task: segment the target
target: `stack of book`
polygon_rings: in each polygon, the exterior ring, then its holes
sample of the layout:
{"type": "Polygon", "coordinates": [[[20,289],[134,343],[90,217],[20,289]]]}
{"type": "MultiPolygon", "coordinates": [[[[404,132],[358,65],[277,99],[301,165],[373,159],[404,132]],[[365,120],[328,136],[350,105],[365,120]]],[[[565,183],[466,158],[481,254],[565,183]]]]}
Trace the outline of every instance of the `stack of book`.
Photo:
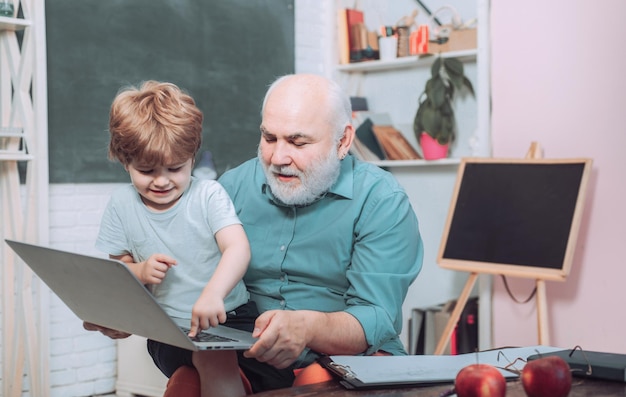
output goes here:
{"type": "Polygon", "coordinates": [[[369,111],[358,111],[353,113],[353,124],[356,130],[355,137],[351,151],[353,155],[362,160],[367,161],[394,160],[414,160],[421,159],[421,156],[399,130],[395,128],[388,114],[384,113],[377,113],[369,111]]]}
{"type": "Polygon", "coordinates": [[[378,36],[377,31],[369,31],[364,23],[364,15],[362,11],[352,8],[340,8],[338,11],[338,22],[339,58],[341,64],[345,64],[370,60],[379,59],[378,36]]]}

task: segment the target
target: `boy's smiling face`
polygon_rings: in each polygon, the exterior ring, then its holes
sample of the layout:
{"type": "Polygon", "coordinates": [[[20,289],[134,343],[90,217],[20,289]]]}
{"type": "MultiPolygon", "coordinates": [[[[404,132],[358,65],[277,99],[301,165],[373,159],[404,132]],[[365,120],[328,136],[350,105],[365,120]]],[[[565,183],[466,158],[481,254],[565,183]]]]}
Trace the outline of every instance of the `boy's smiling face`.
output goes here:
{"type": "Polygon", "coordinates": [[[183,162],[177,162],[169,164],[151,165],[142,164],[134,159],[126,168],[129,173],[132,183],[135,188],[140,195],[144,204],[150,209],[157,212],[164,211],[172,207],[179,199],[190,184],[193,164],[193,159],[191,158],[183,162]]]}

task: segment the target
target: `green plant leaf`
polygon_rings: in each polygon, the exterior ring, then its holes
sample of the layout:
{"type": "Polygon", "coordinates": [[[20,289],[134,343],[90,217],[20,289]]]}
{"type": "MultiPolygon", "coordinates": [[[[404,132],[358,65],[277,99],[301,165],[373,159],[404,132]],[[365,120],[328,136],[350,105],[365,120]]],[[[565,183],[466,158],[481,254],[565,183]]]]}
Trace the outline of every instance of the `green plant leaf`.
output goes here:
{"type": "Polygon", "coordinates": [[[461,91],[464,86],[464,76],[460,75],[453,75],[449,76],[451,84],[459,91],[461,91]]]}
{"type": "Polygon", "coordinates": [[[447,95],[448,89],[445,84],[442,78],[438,77],[431,80],[430,92],[428,94],[431,99],[432,103],[434,107],[440,107],[447,99],[447,95]]]}
{"type": "Polygon", "coordinates": [[[454,118],[450,118],[444,117],[441,121],[440,133],[437,138],[440,144],[445,144],[454,141],[455,137],[455,125],[454,118]]]}
{"type": "Polygon", "coordinates": [[[440,111],[443,117],[449,118],[453,118],[454,116],[454,114],[452,106],[450,102],[446,102],[440,107],[440,111]]]}
{"type": "Polygon", "coordinates": [[[439,113],[436,109],[426,106],[423,112],[422,124],[424,131],[428,133],[432,136],[435,136],[441,128],[441,122],[442,118],[441,118],[439,113]]]}
{"type": "Polygon", "coordinates": [[[464,72],[464,68],[462,62],[455,58],[446,58],[443,63],[444,68],[446,72],[451,78],[463,76],[464,72]]]}
{"type": "Polygon", "coordinates": [[[472,83],[471,82],[467,77],[463,76],[463,84],[468,90],[473,97],[475,97],[475,94],[472,83]]]}
{"type": "Polygon", "coordinates": [[[420,135],[418,134],[425,130],[424,129],[422,121],[424,109],[427,107],[423,106],[423,102],[420,102],[419,106],[414,119],[413,129],[416,135],[420,135]]]}
{"type": "Polygon", "coordinates": [[[442,59],[439,55],[436,60],[434,62],[431,68],[431,74],[433,78],[439,76],[441,72],[442,63],[442,59]]]}

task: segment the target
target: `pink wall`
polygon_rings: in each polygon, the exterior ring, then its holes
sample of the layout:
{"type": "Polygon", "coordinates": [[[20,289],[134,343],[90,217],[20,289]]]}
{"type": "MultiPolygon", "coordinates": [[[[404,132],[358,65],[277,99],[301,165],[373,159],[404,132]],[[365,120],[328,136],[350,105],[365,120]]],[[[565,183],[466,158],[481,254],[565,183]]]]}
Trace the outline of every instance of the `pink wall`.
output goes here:
{"type": "MultiPolygon", "coordinates": [[[[591,157],[594,162],[582,224],[571,273],[566,282],[546,282],[551,345],[567,348],[581,345],[584,349],[626,353],[626,202],[626,49],[622,43],[626,34],[626,3],[622,0],[554,0],[492,1],[492,34],[493,156],[498,157],[523,157],[532,141],[539,141],[545,158],[591,157]]],[[[512,302],[497,277],[494,294],[494,346],[538,344],[535,301],[523,305],[512,302]]],[[[531,291],[534,284],[531,280],[509,279],[511,287],[518,298],[525,298],[531,291]]]]}

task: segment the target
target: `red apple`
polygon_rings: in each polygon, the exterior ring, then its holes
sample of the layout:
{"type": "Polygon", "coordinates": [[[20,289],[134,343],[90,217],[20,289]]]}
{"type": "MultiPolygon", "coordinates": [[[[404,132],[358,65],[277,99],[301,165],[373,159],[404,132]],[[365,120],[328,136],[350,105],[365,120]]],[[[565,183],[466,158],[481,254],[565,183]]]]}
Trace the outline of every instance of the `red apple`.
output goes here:
{"type": "Polygon", "coordinates": [[[523,368],[521,376],[522,384],[527,396],[532,397],[564,397],[568,395],[572,384],[572,376],[569,366],[566,361],[557,356],[547,356],[536,360],[528,361],[523,368]]]}
{"type": "Polygon", "coordinates": [[[455,381],[455,391],[458,397],[504,397],[506,392],[506,382],[504,376],[493,366],[486,364],[473,364],[465,367],[457,374],[455,381]]]}

